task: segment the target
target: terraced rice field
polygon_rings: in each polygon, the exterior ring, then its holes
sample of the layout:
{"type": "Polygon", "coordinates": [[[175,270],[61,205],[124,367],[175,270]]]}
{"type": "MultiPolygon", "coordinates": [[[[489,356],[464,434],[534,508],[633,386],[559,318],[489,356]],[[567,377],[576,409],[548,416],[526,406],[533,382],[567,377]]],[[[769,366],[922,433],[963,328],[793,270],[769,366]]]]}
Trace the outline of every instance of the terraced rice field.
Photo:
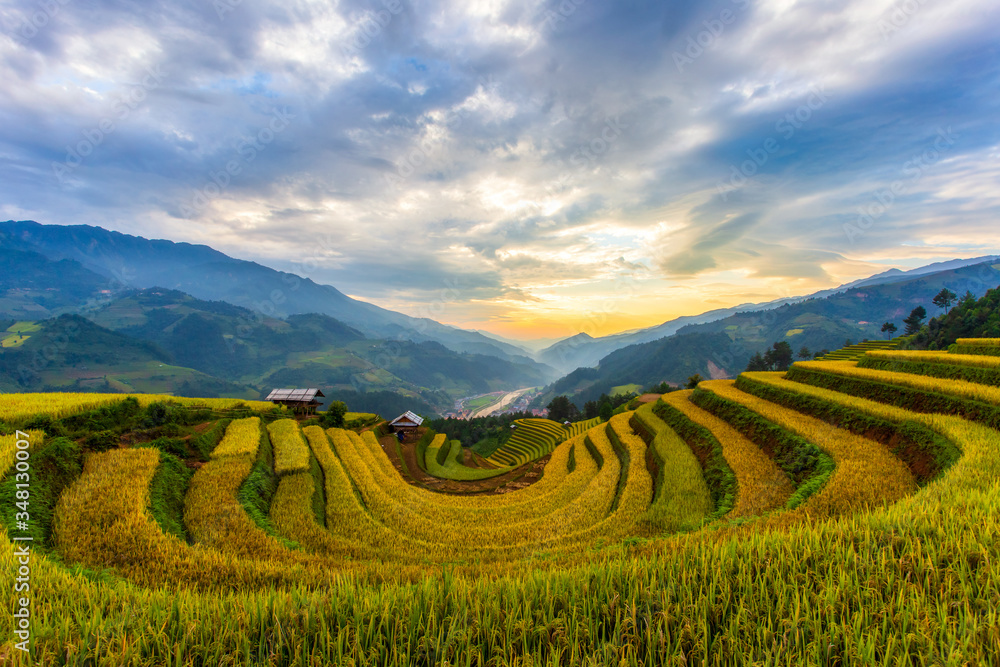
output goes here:
{"type": "Polygon", "coordinates": [[[878,350],[893,350],[903,343],[906,339],[902,337],[890,340],[870,340],[857,344],[848,346],[832,352],[822,357],[821,360],[826,361],[835,361],[856,360],[864,355],[868,352],[878,350]]]}
{"type": "Polygon", "coordinates": [[[557,445],[568,437],[570,429],[552,420],[536,418],[515,419],[516,430],[507,442],[490,456],[487,460],[496,465],[514,467],[539,458],[552,451],[557,445]]]}
{"type": "Polygon", "coordinates": [[[955,353],[960,354],[965,354],[995,356],[1000,356],[1000,339],[960,339],[956,342],[955,353]]]}
{"type": "Polygon", "coordinates": [[[142,394],[51,393],[25,393],[23,394],[7,394],[0,404],[0,421],[15,423],[39,415],[45,415],[55,418],[63,417],[88,409],[114,404],[129,396],[136,398],[142,407],[157,402],[169,401],[188,407],[201,406],[215,410],[223,410],[246,405],[250,410],[265,411],[276,409],[273,404],[262,401],[245,401],[237,399],[219,398],[212,399],[175,397],[168,395],[142,394]]]}
{"type": "Polygon", "coordinates": [[[463,450],[461,442],[457,440],[447,440],[444,434],[438,434],[428,447],[425,453],[425,469],[428,474],[438,478],[459,481],[471,481],[489,479],[509,473],[512,468],[508,467],[490,468],[470,468],[462,463],[463,450]]]}
{"type": "MultiPolygon", "coordinates": [[[[1000,665],[1000,544],[1000,441],[997,388],[983,383],[865,367],[862,361],[798,363],[787,373],[745,373],[736,381],[709,381],[602,422],[570,429],[524,420],[512,457],[551,451],[543,477],[529,486],[498,495],[449,495],[410,485],[400,476],[372,433],[308,426],[269,415],[233,420],[207,460],[188,461],[194,470],[183,497],[183,537],[169,533],[150,510],[169,456],[150,445],[94,451],[42,432],[0,436],[5,541],[0,542],[0,568],[13,573],[18,566],[18,527],[10,510],[21,468],[32,461],[32,484],[65,484],[31,555],[31,659],[34,664],[197,665],[824,665],[1000,665]],[[78,452],[83,466],[73,474],[45,463],[60,452],[78,452]]],[[[29,664],[16,647],[15,619],[0,614],[1,653],[29,664]]],[[[427,448],[428,465],[452,466],[456,448],[442,436],[427,448]]],[[[929,362],[925,354],[920,364],[962,365],[965,354],[929,362]]],[[[7,587],[6,608],[16,609],[19,595],[7,587]]]]}

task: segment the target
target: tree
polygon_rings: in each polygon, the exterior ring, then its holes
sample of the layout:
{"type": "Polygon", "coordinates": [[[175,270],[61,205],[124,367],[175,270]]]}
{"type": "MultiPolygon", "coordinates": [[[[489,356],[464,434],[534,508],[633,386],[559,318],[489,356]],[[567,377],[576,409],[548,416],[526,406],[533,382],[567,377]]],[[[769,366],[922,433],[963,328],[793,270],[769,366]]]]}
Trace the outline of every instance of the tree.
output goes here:
{"type": "Polygon", "coordinates": [[[807,347],[803,346],[798,353],[798,357],[802,359],[808,359],[812,357],[812,353],[807,347]]]}
{"type": "Polygon", "coordinates": [[[814,359],[818,359],[825,356],[829,354],[831,352],[827,349],[824,349],[814,354],[814,359]]]}
{"type": "Polygon", "coordinates": [[[794,354],[791,345],[785,341],[781,341],[773,344],[772,349],[767,351],[764,358],[770,370],[779,371],[786,371],[791,365],[794,358],[794,354]]]}
{"type": "Polygon", "coordinates": [[[887,321],[882,326],[881,330],[883,333],[887,333],[887,339],[891,339],[893,334],[898,330],[895,324],[887,321]]]}
{"type": "Polygon", "coordinates": [[[602,421],[605,422],[609,421],[613,415],[613,409],[610,402],[605,402],[600,405],[599,412],[599,416],[602,421]]]}
{"type": "Polygon", "coordinates": [[[957,300],[957,295],[946,288],[943,288],[932,300],[933,304],[938,307],[944,309],[947,314],[951,306],[957,300]]]}
{"type": "Polygon", "coordinates": [[[704,380],[700,374],[694,374],[687,379],[686,389],[692,389],[696,388],[699,383],[704,380]]]}
{"type": "Polygon", "coordinates": [[[599,404],[595,401],[587,401],[584,406],[584,418],[589,420],[595,418],[599,416],[599,404]]]}
{"type": "Polygon", "coordinates": [[[911,335],[917,333],[920,329],[927,314],[926,309],[922,306],[918,306],[917,308],[913,309],[908,317],[903,320],[905,326],[905,335],[911,335]]]}
{"type": "Polygon", "coordinates": [[[750,360],[747,366],[746,371],[750,372],[763,371],[769,370],[767,361],[763,357],[760,352],[757,352],[750,360]]]}
{"type": "Polygon", "coordinates": [[[571,420],[579,415],[579,410],[565,395],[561,395],[554,398],[547,407],[549,419],[560,421],[571,420]]]}
{"type": "Polygon", "coordinates": [[[671,392],[674,388],[665,381],[664,381],[656,385],[651,386],[645,393],[649,393],[664,394],[671,392]]]}
{"type": "Polygon", "coordinates": [[[345,417],[347,410],[347,405],[341,401],[333,401],[327,406],[327,410],[322,413],[321,418],[321,423],[324,428],[339,428],[344,425],[345,417]]]}

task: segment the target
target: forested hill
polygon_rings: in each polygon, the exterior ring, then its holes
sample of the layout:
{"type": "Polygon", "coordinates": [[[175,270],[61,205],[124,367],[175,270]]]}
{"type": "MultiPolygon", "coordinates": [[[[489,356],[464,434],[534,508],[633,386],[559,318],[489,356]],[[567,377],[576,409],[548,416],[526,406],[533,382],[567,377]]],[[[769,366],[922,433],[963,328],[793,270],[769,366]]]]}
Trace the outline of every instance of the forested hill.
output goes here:
{"type": "Polygon", "coordinates": [[[967,297],[959,300],[956,306],[947,313],[932,319],[915,337],[911,345],[917,349],[945,350],[959,338],[1000,338],[1000,288],[991,290],[979,300],[967,297]]]}

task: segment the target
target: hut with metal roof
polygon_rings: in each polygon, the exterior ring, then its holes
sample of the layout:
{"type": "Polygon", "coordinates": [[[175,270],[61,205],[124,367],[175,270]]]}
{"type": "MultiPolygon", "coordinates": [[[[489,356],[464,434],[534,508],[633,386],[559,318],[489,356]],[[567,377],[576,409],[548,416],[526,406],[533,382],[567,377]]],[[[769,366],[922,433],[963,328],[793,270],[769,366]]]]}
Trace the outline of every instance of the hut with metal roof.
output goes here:
{"type": "Polygon", "coordinates": [[[423,418],[410,411],[406,411],[389,424],[393,432],[402,434],[404,438],[407,434],[415,433],[417,429],[423,422],[423,418]]]}
{"type": "Polygon", "coordinates": [[[298,413],[313,414],[322,404],[317,398],[325,398],[325,396],[319,389],[315,388],[295,389],[297,388],[288,388],[284,389],[273,389],[265,400],[292,408],[294,412],[298,413]]]}

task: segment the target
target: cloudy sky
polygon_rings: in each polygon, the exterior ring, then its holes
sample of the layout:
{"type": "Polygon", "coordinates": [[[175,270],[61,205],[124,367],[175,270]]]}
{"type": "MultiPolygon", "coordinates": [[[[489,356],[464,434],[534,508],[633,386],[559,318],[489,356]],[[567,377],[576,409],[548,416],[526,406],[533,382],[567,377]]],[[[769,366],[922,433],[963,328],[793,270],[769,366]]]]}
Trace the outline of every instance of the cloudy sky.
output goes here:
{"type": "Polygon", "coordinates": [[[563,0],[0,0],[0,218],[63,224],[87,223],[149,237],[208,244],[230,254],[301,274],[389,308],[515,337],[610,333],[714,308],[812,292],[887,269],[1000,252],[1000,4],[989,0],[725,0],[714,1],[563,0]]]}

